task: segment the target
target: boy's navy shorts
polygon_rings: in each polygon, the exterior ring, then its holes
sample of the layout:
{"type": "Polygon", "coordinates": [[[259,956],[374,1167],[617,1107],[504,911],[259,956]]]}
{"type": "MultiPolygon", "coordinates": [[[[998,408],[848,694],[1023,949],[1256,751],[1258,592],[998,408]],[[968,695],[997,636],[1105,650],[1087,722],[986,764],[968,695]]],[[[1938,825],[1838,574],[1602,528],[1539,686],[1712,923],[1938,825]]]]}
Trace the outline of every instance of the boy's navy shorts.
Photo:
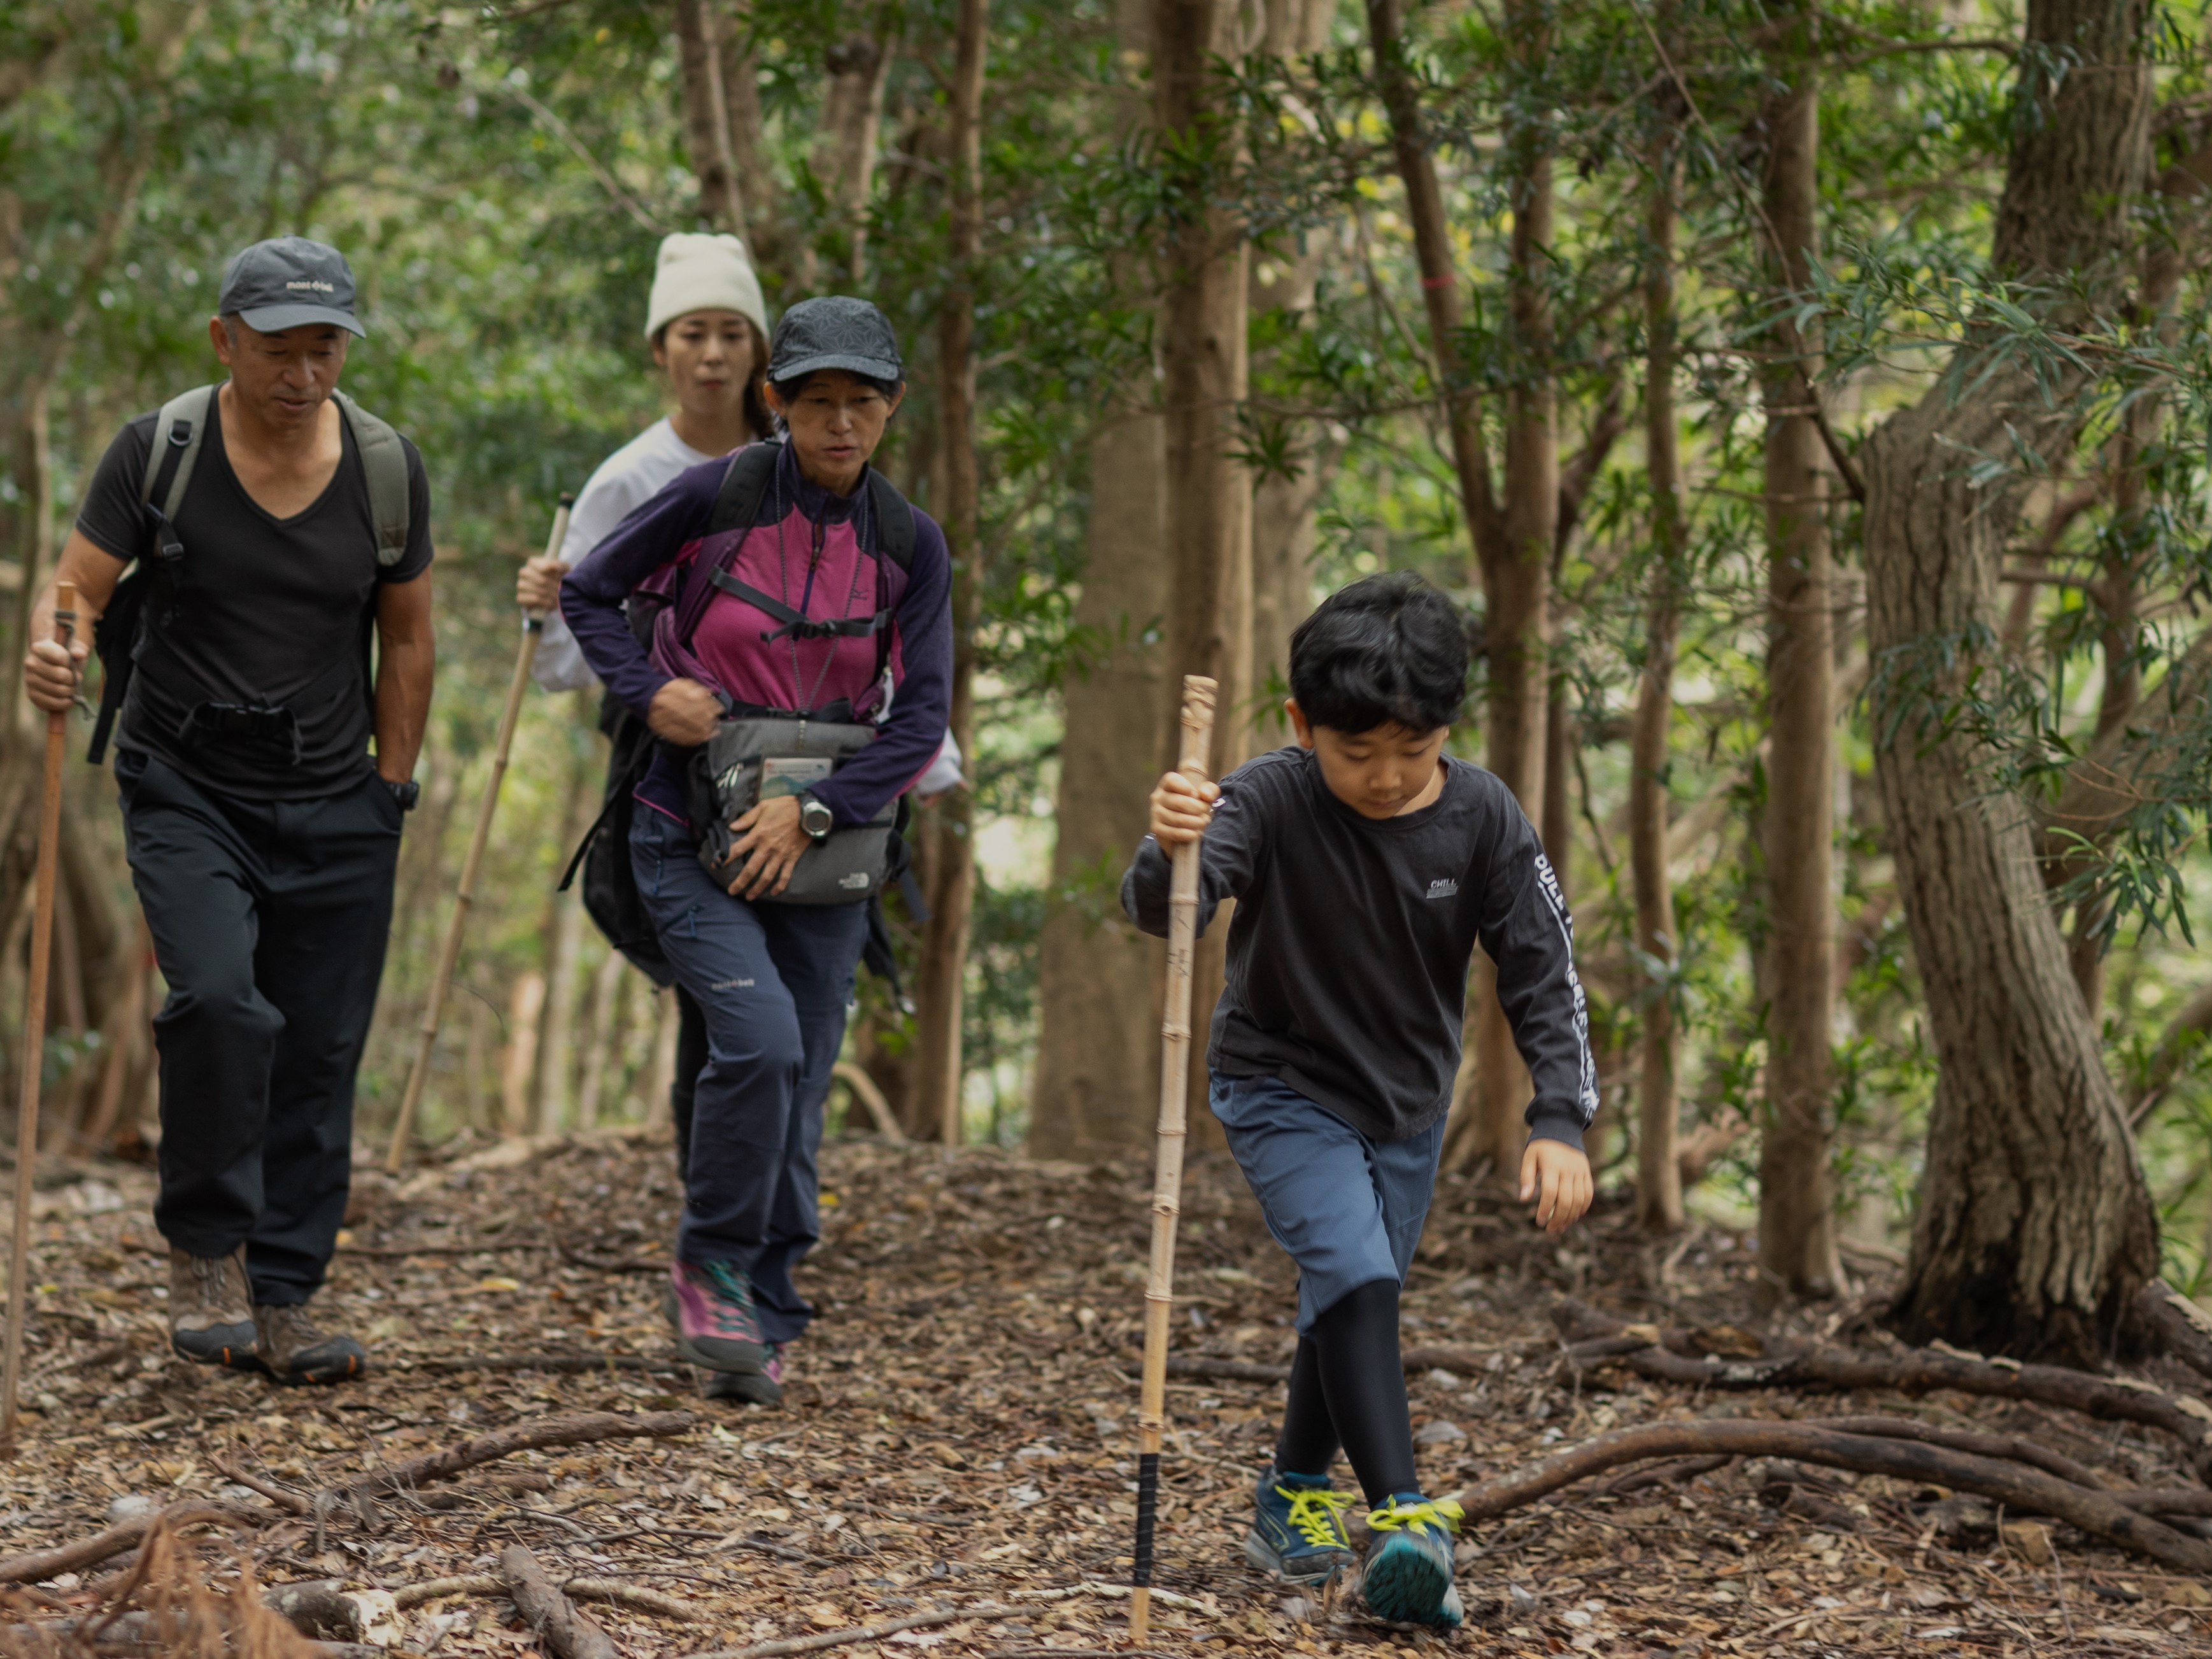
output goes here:
{"type": "Polygon", "coordinates": [[[1210,1079],[1209,1105],[1224,1129],[1229,1146],[1259,1202],[1270,1231],[1299,1267],[1298,1332],[1309,1336],[1318,1316],[1350,1292],[1371,1281],[1405,1279],[1429,1209],[1444,1133],[1443,1119],[1406,1141],[1374,1143],[1331,1112],[1273,1077],[1231,1078],[1215,1073],[1210,1079]]]}

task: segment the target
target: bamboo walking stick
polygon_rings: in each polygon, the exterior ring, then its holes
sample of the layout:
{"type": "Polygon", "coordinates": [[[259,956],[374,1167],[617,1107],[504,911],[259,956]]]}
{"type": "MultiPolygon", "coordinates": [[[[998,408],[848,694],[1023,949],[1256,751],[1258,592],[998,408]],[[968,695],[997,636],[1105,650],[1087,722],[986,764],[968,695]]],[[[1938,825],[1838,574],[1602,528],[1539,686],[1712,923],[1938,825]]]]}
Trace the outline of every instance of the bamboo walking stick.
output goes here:
{"type": "MultiPolygon", "coordinates": [[[[1176,848],[1172,856],[1170,931],[1149,1279],[1146,1294],[1145,1343],[1140,1397],[1139,1480],[1129,1631],[1139,1646],[1148,1636],[1158,1468],[1164,1428],[1165,1370],[1170,1341],[1175,1253],[1186,1135],[1194,951],[1199,906],[1200,842],[1195,840],[1176,848]]],[[[1194,782],[1206,779],[1218,684],[1211,678],[1189,674],[1183,681],[1178,771],[1194,782]]]]}
{"type": "MultiPolygon", "coordinates": [[[[522,704],[542,635],[543,618],[526,610],[522,618],[522,635],[497,732],[493,763],[460,876],[453,913],[441,951],[421,1029],[418,1050],[408,1079],[389,1146],[386,1168],[394,1176],[404,1167],[408,1141],[426,1089],[447,996],[458,961],[522,704]]],[[[545,557],[557,557],[565,540],[574,495],[561,494],[546,546],[545,557]]]]}
{"type": "MultiPolygon", "coordinates": [[[[35,872],[34,901],[16,1117],[15,1204],[4,1341],[4,1359],[0,1359],[0,1455],[14,1454],[23,1340],[27,1320],[28,1267],[52,942],[56,896],[63,766],[66,741],[66,712],[48,714],[35,872]]],[[[74,635],[76,593],[72,583],[57,583],[52,636],[66,651],[74,635]]]]}

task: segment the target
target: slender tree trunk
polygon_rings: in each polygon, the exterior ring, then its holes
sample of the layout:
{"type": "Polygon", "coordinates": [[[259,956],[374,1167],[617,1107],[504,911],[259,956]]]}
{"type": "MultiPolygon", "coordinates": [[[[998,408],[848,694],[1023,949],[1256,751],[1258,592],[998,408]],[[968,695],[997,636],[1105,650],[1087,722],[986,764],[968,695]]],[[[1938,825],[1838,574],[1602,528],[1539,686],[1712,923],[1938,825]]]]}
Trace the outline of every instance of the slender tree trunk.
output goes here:
{"type": "MultiPolygon", "coordinates": [[[[580,890],[562,893],[549,881],[543,920],[544,1000],[534,1077],[533,1119],[538,1133],[557,1133],[567,1127],[573,1081],[574,1021],[584,916],[580,890]]],[[[604,769],[597,738],[585,724],[591,695],[579,691],[571,698],[574,716],[586,737],[573,751],[556,845],[564,850],[574,846],[599,807],[604,769]]]]}
{"type": "MultiPolygon", "coordinates": [[[[939,331],[939,414],[946,491],[943,520],[953,565],[952,620],[955,641],[950,727],[972,775],[976,765],[974,723],[974,639],[984,576],[979,533],[979,474],[975,429],[975,371],[974,336],[982,204],[981,139],[988,14],[987,0],[960,0],[948,148],[951,163],[950,282],[940,313],[939,331]]],[[[948,1146],[960,1143],[963,980],[975,881],[972,787],[962,784],[936,802],[938,842],[918,975],[920,1056],[914,1110],[948,1146]]]]}
{"type": "Polygon", "coordinates": [[[675,13],[686,143],[699,189],[701,214],[718,229],[744,234],[748,224],[744,185],[734,154],[729,91],[725,83],[726,20],[714,0],[676,0],[675,13]]]}
{"type": "Polygon", "coordinates": [[[851,36],[830,48],[824,59],[827,76],[813,167],[827,197],[829,217],[806,257],[801,289],[811,289],[819,279],[814,268],[817,254],[831,267],[827,279],[833,283],[859,283],[864,272],[866,223],[887,78],[901,9],[895,3],[876,6],[868,31],[851,36]]]}
{"type": "MultiPolygon", "coordinates": [[[[1032,1156],[1081,1159],[1150,1146],[1154,1128],[1145,1091],[1132,1083],[1158,1072],[1160,1018],[1153,987],[1154,945],[1122,915],[1116,894],[1122,868],[1146,829],[1148,791],[1158,773],[1158,738],[1170,710],[1162,632],[1171,584],[1162,482],[1165,472],[1164,422],[1152,402],[1154,377],[1139,374],[1121,390],[1121,405],[1092,437],[1085,567],[1074,620],[1095,647],[1066,676],[1050,898],[1041,944],[1039,1046],[1028,1146],[1032,1156]]],[[[1110,96],[1113,122],[1124,142],[1144,124],[1144,101],[1133,68],[1150,55],[1149,0],[1117,0],[1115,61],[1125,71],[1110,96]]],[[[1151,273],[1138,256],[1126,253],[1115,269],[1117,290],[1141,288],[1151,273]]]]}
{"type": "MultiPolygon", "coordinates": [[[[1767,410],[1765,456],[1768,564],[1768,781],[1764,859],[1768,887],[1766,1114],[1759,1152],[1759,1298],[1832,1296],[1841,1281],[1828,1168],[1835,917],[1832,856],[1835,781],[1832,598],[1824,503],[1824,447],[1802,388],[1819,376],[1816,364],[1791,365],[1787,343],[1771,337],[1761,392],[1767,410]]],[[[1780,90],[1764,112],[1768,141],[1761,199],[1771,239],[1767,264],[1778,297],[1805,289],[1818,244],[1818,95],[1811,7],[1793,14],[1789,33],[1770,52],[1770,74],[1780,90]]]]}
{"type": "Polygon", "coordinates": [[[1679,953],[1668,860],[1668,791],[1674,674],[1679,625],[1685,538],[1673,382],[1676,356],[1673,259],[1676,161],[1672,133],[1661,137],[1651,171],[1644,289],[1647,362],[1644,396],[1646,464],[1652,499],[1650,571],[1641,672],[1632,724],[1630,827],[1638,944],[1649,983],[1642,1010],[1637,1199],[1638,1222],[1648,1231],[1672,1231],[1683,1218],[1680,1152],[1679,1046],[1671,984],[1679,953]]]}
{"type": "MultiPolygon", "coordinates": [[[[2136,1291],[2157,1267],[2156,1222],[2141,1170],[2039,873],[2030,817],[2021,803],[1992,799],[1971,739],[1933,726],[1929,700],[1954,696],[1978,659],[1996,621],[1999,558],[2030,486],[2026,477],[1971,477],[1960,456],[2029,450],[2046,466],[2069,453],[2078,428],[2065,410],[2079,384],[2063,374],[2048,393],[2024,371],[1985,362],[1985,343],[1969,337],[1960,374],[1884,424],[1867,447],[1865,526],[1870,652],[1876,662],[1919,664],[1911,674],[1875,678],[1875,729],[1898,721],[1899,739],[1877,748],[1877,775],[1940,1067],[1910,1264],[1890,1319],[1907,1339],[2091,1365],[2131,1335],[2136,1291]]],[[[1992,258],[2000,272],[2033,279],[2077,271],[2092,306],[2118,297],[2133,199],[2148,180],[2150,9],[2146,0],[2031,0],[2020,73],[2025,119],[2016,115],[1992,258]]]]}
{"type": "Polygon", "coordinates": [[[594,1128],[599,1121],[611,1055],[621,1036],[620,1016],[625,965],[622,954],[610,948],[595,972],[590,993],[589,1020],[585,1032],[583,1066],[573,1117],[577,1129],[594,1128]]]}
{"type": "Polygon", "coordinates": [[[516,979],[511,992],[508,1012],[508,1039],[502,1064],[501,1085],[501,1132],[507,1136],[519,1136],[527,1132],[531,1123],[532,1085],[538,1059],[540,1018],[544,1003],[545,981],[541,972],[527,971],[516,979]]]}

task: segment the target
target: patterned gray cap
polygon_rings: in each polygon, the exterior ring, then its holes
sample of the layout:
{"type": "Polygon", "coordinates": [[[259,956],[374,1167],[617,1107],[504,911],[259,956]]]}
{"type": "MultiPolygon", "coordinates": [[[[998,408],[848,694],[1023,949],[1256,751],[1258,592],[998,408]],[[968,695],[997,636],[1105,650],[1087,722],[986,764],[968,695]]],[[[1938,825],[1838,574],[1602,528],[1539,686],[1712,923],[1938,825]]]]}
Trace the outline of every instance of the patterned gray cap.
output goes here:
{"type": "Polygon", "coordinates": [[[839,369],[894,383],[902,380],[902,363],[894,331],[887,317],[872,303],[855,297],[833,295],[805,300],[787,309],[779,321],[772,337],[768,380],[780,385],[816,370],[839,369]]]}

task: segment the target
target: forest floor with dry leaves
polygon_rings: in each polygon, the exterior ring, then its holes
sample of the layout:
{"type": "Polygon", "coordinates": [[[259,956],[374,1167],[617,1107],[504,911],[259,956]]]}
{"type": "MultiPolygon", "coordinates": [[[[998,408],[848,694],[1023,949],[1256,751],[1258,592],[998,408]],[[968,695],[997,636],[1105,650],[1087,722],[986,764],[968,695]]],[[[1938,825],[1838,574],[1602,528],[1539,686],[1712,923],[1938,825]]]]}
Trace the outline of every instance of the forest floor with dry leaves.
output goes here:
{"type": "MultiPolygon", "coordinates": [[[[537,1652],[508,1599],[484,1585],[505,1545],[525,1543],[554,1577],[612,1581],[676,1599],[664,1612],[602,1599],[587,1608],[626,1656],[688,1655],[959,1610],[964,1617],[836,1649],[855,1659],[1125,1650],[1135,1409],[1150,1171],[1135,1162],[1085,1167],[849,1139],[824,1148],[824,1238],[801,1280],[820,1310],[780,1410],[707,1402],[670,1354],[657,1277],[678,1200],[666,1145],[612,1134],[495,1148],[392,1181],[364,1175],[319,1316],[371,1344],[378,1369],[360,1385],[300,1390],[185,1364],[167,1351],[150,1174],[125,1163],[60,1164],[42,1171],[22,1446],[0,1470],[0,1550],[40,1550],[191,1496],[262,1506],[264,1522],[199,1535],[217,1585],[246,1555],[260,1583],[331,1578],[392,1597],[371,1638],[397,1655],[537,1652]],[[697,1411],[684,1435],[524,1451],[422,1490],[283,1516],[234,1476],[297,1500],[499,1427],[573,1412],[697,1411]],[[629,1356],[632,1369],[440,1370],[495,1355],[629,1356]],[[471,1575],[475,1589],[422,1600],[427,1581],[471,1575]]],[[[2024,1525],[1905,1482],[1752,1462],[1613,1496],[1590,1481],[1468,1531],[1458,1551],[1469,1624],[1448,1646],[1481,1654],[2212,1653],[2208,1588],[2056,1526],[2024,1525]]],[[[1473,1186],[1446,1182],[1405,1298],[1407,1345],[1461,1349],[1464,1363],[1409,1376],[1425,1480],[1446,1492],[1614,1425],[1690,1416],[1802,1417],[1859,1410],[2027,1435],[2136,1486],[2188,1480],[2157,1435],[2036,1406],[1965,1397],[1710,1394],[1565,1365],[1547,1310],[1566,1292],[1623,1316],[1727,1333],[1751,1322],[1752,1256],[1743,1239],[1709,1229],[1653,1245],[1613,1206],[1555,1243],[1473,1186]]],[[[1237,1551],[1282,1399],[1276,1382],[1171,1382],[1152,1650],[1254,1655],[1444,1646],[1437,1637],[1365,1624],[1343,1594],[1309,1602],[1254,1575],[1237,1551]]],[[[1178,1355],[1280,1365],[1291,1352],[1292,1274],[1225,1159],[1197,1157],[1187,1182],[1176,1325],[1178,1355]]],[[[16,1597],[15,1618],[97,1605],[126,1565],[122,1556],[16,1597]]],[[[1801,1330],[1877,1340],[1850,1309],[1807,1316],[1801,1330]]]]}

